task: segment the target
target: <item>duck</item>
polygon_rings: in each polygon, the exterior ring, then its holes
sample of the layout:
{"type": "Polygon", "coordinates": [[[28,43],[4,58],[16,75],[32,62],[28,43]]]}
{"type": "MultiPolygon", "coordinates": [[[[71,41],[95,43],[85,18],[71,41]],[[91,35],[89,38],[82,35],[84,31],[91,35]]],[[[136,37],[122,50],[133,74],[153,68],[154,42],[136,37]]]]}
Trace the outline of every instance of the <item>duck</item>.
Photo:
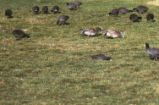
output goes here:
{"type": "Polygon", "coordinates": [[[47,14],[48,14],[48,6],[43,6],[42,9],[42,13],[47,14]]]}
{"type": "Polygon", "coordinates": [[[148,21],[150,21],[155,22],[154,18],[154,14],[150,13],[146,15],[147,22],[148,21]]]}
{"type": "Polygon", "coordinates": [[[90,57],[94,60],[105,60],[112,61],[112,58],[108,56],[105,54],[96,54],[98,55],[93,55],[90,57]]]}
{"type": "Polygon", "coordinates": [[[95,28],[97,29],[91,28],[82,30],[81,34],[82,34],[89,37],[96,36],[100,34],[98,33],[102,30],[101,29],[100,27],[95,28]]]}
{"type": "Polygon", "coordinates": [[[52,7],[51,12],[55,14],[58,13],[60,13],[59,8],[60,10],[59,6],[56,5],[52,7]]]}
{"type": "Polygon", "coordinates": [[[103,34],[103,36],[105,36],[112,39],[117,38],[124,38],[125,34],[125,32],[123,32],[115,30],[107,29],[109,30],[106,30],[103,34]]]}
{"type": "Polygon", "coordinates": [[[141,22],[142,19],[143,18],[135,14],[131,14],[129,17],[129,19],[133,22],[141,22]]]}
{"type": "Polygon", "coordinates": [[[142,14],[147,12],[149,9],[148,7],[141,5],[137,6],[139,7],[133,8],[133,11],[135,11],[142,14]]]}
{"type": "Polygon", "coordinates": [[[59,16],[59,17],[56,23],[58,25],[66,25],[67,23],[66,22],[69,18],[70,17],[66,15],[63,15],[59,16]]]}
{"type": "Polygon", "coordinates": [[[82,6],[82,3],[78,1],[75,1],[73,2],[75,6],[76,5],[78,8],[81,4],[82,6]]]}
{"type": "Polygon", "coordinates": [[[119,14],[126,14],[130,12],[133,12],[133,10],[130,10],[124,7],[122,7],[117,10],[119,10],[119,14]]]}
{"type": "Polygon", "coordinates": [[[12,10],[10,9],[6,9],[5,12],[5,16],[9,17],[7,18],[12,18],[13,17],[12,14],[12,10]]]}
{"type": "Polygon", "coordinates": [[[154,59],[155,61],[158,60],[159,54],[159,49],[155,48],[151,48],[148,43],[145,43],[146,50],[147,52],[150,56],[150,58],[154,59]]]}
{"type": "Polygon", "coordinates": [[[34,6],[33,5],[32,10],[34,14],[38,14],[40,9],[39,8],[38,6],[34,6]]]}
{"type": "Polygon", "coordinates": [[[15,29],[17,30],[13,30],[12,34],[15,36],[16,40],[19,40],[23,38],[30,38],[30,36],[23,31],[19,29],[15,29]]]}
{"type": "Polygon", "coordinates": [[[77,9],[77,5],[76,5],[72,2],[70,3],[66,3],[67,7],[68,5],[69,10],[76,10],[77,9]]]}
{"type": "Polygon", "coordinates": [[[119,13],[119,9],[113,9],[113,10],[109,12],[109,16],[113,16],[117,17],[119,13]]]}

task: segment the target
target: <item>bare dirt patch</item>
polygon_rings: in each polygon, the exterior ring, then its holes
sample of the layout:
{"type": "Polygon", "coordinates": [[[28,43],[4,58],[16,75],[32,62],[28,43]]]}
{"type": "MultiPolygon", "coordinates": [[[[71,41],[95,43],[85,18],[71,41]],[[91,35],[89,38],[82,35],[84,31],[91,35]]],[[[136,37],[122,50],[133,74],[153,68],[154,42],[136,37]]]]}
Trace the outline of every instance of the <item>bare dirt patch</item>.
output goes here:
{"type": "Polygon", "coordinates": [[[158,6],[159,6],[159,0],[154,0],[156,1],[149,1],[147,4],[158,6]]]}

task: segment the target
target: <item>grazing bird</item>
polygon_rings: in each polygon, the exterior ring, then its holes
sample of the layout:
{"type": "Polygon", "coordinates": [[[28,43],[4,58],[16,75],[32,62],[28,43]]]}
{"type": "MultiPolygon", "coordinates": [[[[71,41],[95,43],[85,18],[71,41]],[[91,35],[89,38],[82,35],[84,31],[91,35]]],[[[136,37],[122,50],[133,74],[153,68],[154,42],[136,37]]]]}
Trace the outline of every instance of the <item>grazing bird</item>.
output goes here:
{"type": "Polygon", "coordinates": [[[59,8],[60,10],[59,6],[56,5],[52,7],[51,12],[55,14],[58,13],[60,13],[59,8]]]}
{"type": "Polygon", "coordinates": [[[48,6],[43,6],[42,9],[42,13],[47,14],[48,14],[48,6]]]}
{"type": "Polygon", "coordinates": [[[109,13],[110,16],[116,16],[114,17],[118,16],[119,12],[119,9],[114,9],[110,12],[109,13]]]}
{"type": "Polygon", "coordinates": [[[119,14],[125,14],[130,12],[134,12],[133,11],[123,7],[122,7],[117,10],[119,10],[119,14]]]}
{"type": "Polygon", "coordinates": [[[70,3],[66,3],[69,9],[72,10],[76,10],[77,8],[77,6],[72,2],[70,3]]]}
{"type": "Polygon", "coordinates": [[[6,11],[5,9],[5,16],[9,17],[7,18],[12,18],[13,17],[12,14],[12,10],[11,9],[7,9],[6,11]]]}
{"type": "Polygon", "coordinates": [[[59,17],[56,24],[59,25],[66,25],[67,23],[66,22],[69,18],[69,16],[63,15],[59,17]]]}
{"type": "Polygon", "coordinates": [[[101,30],[101,28],[97,27],[96,29],[92,28],[82,30],[81,34],[91,37],[91,36],[95,36],[99,35],[99,33],[101,30]]]}
{"type": "Polygon", "coordinates": [[[78,7],[82,4],[82,3],[78,1],[75,1],[72,3],[78,7]]]}
{"type": "Polygon", "coordinates": [[[17,29],[18,30],[15,30],[11,33],[15,36],[16,40],[18,40],[24,38],[30,38],[30,36],[26,34],[21,30],[17,29]]]}
{"type": "Polygon", "coordinates": [[[156,61],[158,59],[159,55],[159,49],[154,48],[150,48],[148,43],[145,43],[147,53],[151,56],[150,57],[156,61]]]}
{"type": "Polygon", "coordinates": [[[93,55],[90,57],[94,60],[105,60],[112,61],[112,58],[104,54],[96,54],[98,55],[93,55]]]}
{"type": "Polygon", "coordinates": [[[142,19],[143,18],[135,14],[131,14],[129,18],[132,22],[140,22],[142,19]]]}
{"type": "Polygon", "coordinates": [[[115,31],[117,30],[111,30],[109,29],[108,31],[107,29],[103,35],[109,38],[113,38],[111,39],[118,38],[124,38],[125,34],[125,32],[115,31]]]}
{"type": "Polygon", "coordinates": [[[147,21],[151,21],[154,22],[155,21],[154,18],[154,14],[150,13],[146,15],[146,17],[147,21]]]}
{"type": "Polygon", "coordinates": [[[40,10],[38,6],[34,6],[33,8],[32,6],[32,10],[34,14],[38,14],[40,10]]]}
{"type": "Polygon", "coordinates": [[[142,14],[147,12],[149,8],[145,6],[139,5],[141,6],[136,7],[138,8],[133,8],[133,11],[135,11],[142,14]]]}

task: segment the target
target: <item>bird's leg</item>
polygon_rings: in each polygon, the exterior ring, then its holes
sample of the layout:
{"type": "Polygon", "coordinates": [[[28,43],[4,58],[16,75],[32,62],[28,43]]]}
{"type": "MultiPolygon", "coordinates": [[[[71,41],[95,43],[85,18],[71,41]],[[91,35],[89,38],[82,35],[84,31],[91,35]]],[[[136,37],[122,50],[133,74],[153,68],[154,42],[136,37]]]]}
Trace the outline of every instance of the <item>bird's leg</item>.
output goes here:
{"type": "Polygon", "coordinates": [[[157,56],[155,56],[154,59],[154,61],[157,61],[157,56]]]}

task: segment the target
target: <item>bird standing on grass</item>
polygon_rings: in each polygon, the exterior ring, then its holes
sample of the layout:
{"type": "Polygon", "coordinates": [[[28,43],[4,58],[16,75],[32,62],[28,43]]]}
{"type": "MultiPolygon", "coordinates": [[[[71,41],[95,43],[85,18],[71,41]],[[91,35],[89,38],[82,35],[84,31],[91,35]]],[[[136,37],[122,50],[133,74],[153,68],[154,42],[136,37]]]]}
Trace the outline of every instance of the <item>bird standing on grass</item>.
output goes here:
{"type": "Polygon", "coordinates": [[[58,25],[66,25],[67,23],[66,22],[69,18],[69,16],[63,15],[59,17],[56,23],[58,25]]]}
{"type": "Polygon", "coordinates": [[[113,9],[113,10],[108,13],[110,14],[108,15],[113,16],[117,17],[119,13],[119,9],[113,9]]]}
{"type": "Polygon", "coordinates": [[[13,30],[12,34],[15,36],[16,40],[19,40],[23,38],[29,38],[31,37],[27,34],[24,34],[26,33],[21,30],[17,29],[18,30],[13,30]]]}
{"type": "Polygon", "coordinates": [[[59,6],[56,5],[52,7],[51,12],[55,14],[58,13],[60,13],[59,8],[60,10],[59,6]]]}
{"type": "Polygon", "coordinates": [[[42,9],[42,13],[47,14],[48,14],[48,6],[43,6],[42,9]]]}
{"type": "Polygon", "coordinates": [[[147,22],[148,21],[150,21],[155,22],[154,18],[154,14],[150,13],[146,15],[147,22]]]}
{"type": "Polygon", "coordinates": [[[32,10],[34,14],[38,14],[40,9],[39,8],[38,6],[34,6],[33,8],[32,6],[32,10]]]}
{"type": "Polygon", "coordinates": [[[129,18],[132,22],[141,22],[142,19],[143,18],[135,14],[131,14],[129,18]]]}
{"type": "Polygon", "coordinates": [[[145,43],[146,50],[148,54],[149,54],[151,58],[155,60],[155,61],[158,60],[159,54],[159,49],[149,47],[149,44],[147,43],[145,43]]]}
{"type": "Polygon", "coordinates": [[[133,11],[135,11],[142,14],[147,12],[149,8],[145,6],[141,5],[135,8],[133,8],[133,11]]]}
{"type": "Polygon", "coordinates": [[[5,9],[5,16],[9,17],[7,18],[12,18],[13,17],[12,14],[12,10],[11,9],[7,9],[6,11],[5,9]]]}

